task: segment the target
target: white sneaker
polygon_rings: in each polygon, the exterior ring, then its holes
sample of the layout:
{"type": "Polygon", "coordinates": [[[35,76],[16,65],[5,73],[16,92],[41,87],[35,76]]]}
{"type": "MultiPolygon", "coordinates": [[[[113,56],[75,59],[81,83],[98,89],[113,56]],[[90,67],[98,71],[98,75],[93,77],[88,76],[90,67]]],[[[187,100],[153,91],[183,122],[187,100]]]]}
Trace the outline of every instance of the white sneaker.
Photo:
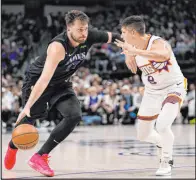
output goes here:
{"type": "Polygon", "coordinates": [[[171,159],[169,162],[169,158],[165,158],[161,161],[159,169],[156,171],[156,176],[167,176],[171,175],[172,166],[173,164],[173,160],[171,163],[171,159]]]}

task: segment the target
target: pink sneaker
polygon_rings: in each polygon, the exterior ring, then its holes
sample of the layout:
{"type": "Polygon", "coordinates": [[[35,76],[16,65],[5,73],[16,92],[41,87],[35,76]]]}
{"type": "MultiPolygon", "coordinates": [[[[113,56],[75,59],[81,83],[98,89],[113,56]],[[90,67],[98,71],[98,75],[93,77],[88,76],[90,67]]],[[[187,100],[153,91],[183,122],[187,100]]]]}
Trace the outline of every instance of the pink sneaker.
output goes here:
{"type": "Polygon", "coordinates": [[[48,158],[49,158],[48,154],[43,154],[42,156],[36,153],[37,154],[34,154],[28,162],[28,164],[30,167],[44,175],[52,177],[53,175],[54,177],[54,171],[50,168],[48,164],[49,162],[48,158]]]}
{"type": "Polygon", "coordinates": [[[7,170],[11,170],[14,166],[16,161],[16,156],[18,149],[14,149],[10,148],[9,144],[8,147],[4,160],[4,165],[7,170]]]}

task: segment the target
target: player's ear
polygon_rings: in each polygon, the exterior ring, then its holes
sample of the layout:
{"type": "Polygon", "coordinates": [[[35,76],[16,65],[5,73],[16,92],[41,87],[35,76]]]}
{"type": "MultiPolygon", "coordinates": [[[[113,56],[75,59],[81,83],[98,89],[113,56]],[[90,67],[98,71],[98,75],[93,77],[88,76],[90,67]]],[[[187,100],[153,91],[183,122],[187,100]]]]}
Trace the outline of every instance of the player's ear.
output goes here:
{"type": "Polygon", "coordinates": [[[67,25],[67,31],[70,31],[71,26],[69,25],[67,25]]]}
{"type": "Polygon", "coordinates": [[[134,36],[136,32],[134,29],[132,29],[131,34],[134,36]]]}

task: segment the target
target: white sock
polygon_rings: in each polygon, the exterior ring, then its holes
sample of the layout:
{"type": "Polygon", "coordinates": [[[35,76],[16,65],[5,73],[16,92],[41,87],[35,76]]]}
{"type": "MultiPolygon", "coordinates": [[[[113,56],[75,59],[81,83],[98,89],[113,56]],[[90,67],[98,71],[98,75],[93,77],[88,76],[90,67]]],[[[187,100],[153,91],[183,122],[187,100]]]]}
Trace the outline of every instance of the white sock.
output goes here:
{"type": "Polygon", "coordinates": [[[177,116],[177,115],[179,111],[179,105],[178,103],[174,104],[170,103],[166,103],[163,107],[163,108],[159,115],[157,119],[156,125],[156,129],[160,135],[161,136],[162,146],[162,158],[165,157],[169,157],[171,161],[172,157],[173,149],[174,137],[173,133],[171,129],[171,126],[173,122],[177,116]]]}
{"type": "Polygon", "coordinates": [[[171,129],[171,127],[167,127],[165,131],[164,132],[160,132],[160,134],[162,138],[162,146],[163,144],[162,151],[162,155],[161,159],[168,158],[170,159],[168,160],[172,160],[173,149],[174,137],[173,133],[171,129]]]}

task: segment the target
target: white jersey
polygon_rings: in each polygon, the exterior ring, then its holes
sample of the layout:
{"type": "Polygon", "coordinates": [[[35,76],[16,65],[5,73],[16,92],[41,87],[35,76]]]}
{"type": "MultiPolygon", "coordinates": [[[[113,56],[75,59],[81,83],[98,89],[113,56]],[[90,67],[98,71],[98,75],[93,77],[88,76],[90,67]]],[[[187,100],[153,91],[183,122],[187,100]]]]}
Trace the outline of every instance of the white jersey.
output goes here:
{"type": "MultiPolygon", "coordinates": [[[[135,57],[137,65],[142,72],[142,80],[146,88],[157,90],[163,89],[177,83],[184,83],[185,79],[182,73],[174,55],[172,51],[170,58],[167,60],[163,62],[155,62],[155,60],[143,56],[139,56],[139,55],[135,57]]],[[[151,48],[153,41],[159,39],[160,37],[152,35],[150,39],[146,50],[148,50],[151,48]]]]}

